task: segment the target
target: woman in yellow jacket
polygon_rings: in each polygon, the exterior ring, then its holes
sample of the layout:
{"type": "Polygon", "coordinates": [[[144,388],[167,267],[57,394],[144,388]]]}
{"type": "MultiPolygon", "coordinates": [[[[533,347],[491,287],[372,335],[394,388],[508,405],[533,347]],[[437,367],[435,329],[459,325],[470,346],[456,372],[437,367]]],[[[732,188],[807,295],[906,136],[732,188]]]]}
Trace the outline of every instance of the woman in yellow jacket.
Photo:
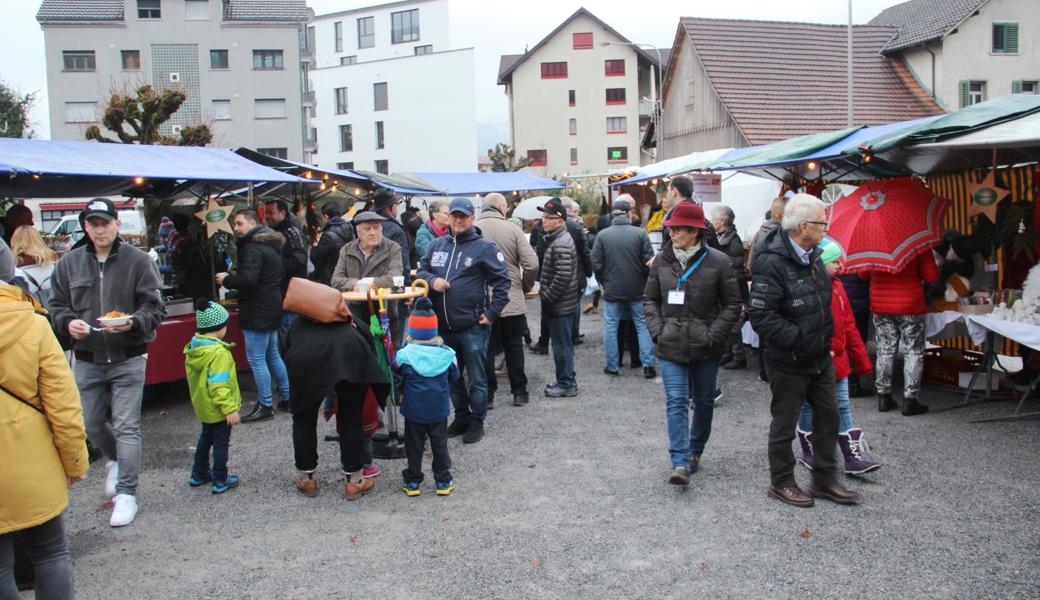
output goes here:
{"type": "Polygon", "coordinates": [[[28,548],[34,564],[37,597],[73,598],[72,570],[62,516],[68,504],[68,486],[85,478],[88,468],[86,438],[79,395],[71,370],[46,318],[36,313],[39,307],[17,287],[0,283],[0,458],[0,488],[3,498],[0,502],[0,598],[18,597],[13,572],[13,538],[16,534],[28,548]]]}

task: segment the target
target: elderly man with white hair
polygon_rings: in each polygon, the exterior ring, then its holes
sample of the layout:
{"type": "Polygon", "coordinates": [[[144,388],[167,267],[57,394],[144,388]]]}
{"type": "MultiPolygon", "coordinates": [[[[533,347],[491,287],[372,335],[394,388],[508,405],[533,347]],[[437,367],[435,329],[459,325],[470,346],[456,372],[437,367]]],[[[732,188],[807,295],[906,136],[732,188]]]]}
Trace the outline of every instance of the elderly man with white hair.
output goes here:
{"type": "Polygon", "coordinates": [[[768,453],[772,480],[767,495],[794,506],[812,507],[817,496],[841,504],[859,504],[862,496],[838,483],[838,467],[835,459],[839,422],[835,388],[835,370],[830,350],[834,327],[831,311],[831,284],[827,271],[819,259],[821,252],[818,247],[829,227],[823,201],[809,194],[797,194],[786,204],[780,229],[773,231],[765,239],[752,264],[752,283],[748,306],[748,316],[755,330],[766,342],[766,367],[772,394],[768,453]],[[813,454],[816,461],[812,474],[813,482],[808,494],[798,487],[794,475],[795,461],[792,446],[802,401],[808,401],[813,411],[813,454]]]}

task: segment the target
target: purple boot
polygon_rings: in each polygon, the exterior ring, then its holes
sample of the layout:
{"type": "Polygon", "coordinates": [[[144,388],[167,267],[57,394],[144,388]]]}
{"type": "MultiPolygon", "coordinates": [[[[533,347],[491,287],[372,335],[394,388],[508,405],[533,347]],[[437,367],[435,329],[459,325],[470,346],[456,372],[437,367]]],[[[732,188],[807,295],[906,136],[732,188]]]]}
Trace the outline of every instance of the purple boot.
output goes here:
{"type": "Polygon", "coordinates": [[[801,447],[801,455],[798,460],[803,465],[810,470],[814,470],[814,462],[811,439],[812,439],[812,433],[796,429],[796,433],[801,447]]]}
{"type": "Polygon", "coordinates": [[[880,469],[881,465],[868,459],[866,455],[866,445],[863,439],[863,431],[857,427],[839,434],[839,446],[843,454],[846,473],[850,475],[860,475],[880,469]]]}

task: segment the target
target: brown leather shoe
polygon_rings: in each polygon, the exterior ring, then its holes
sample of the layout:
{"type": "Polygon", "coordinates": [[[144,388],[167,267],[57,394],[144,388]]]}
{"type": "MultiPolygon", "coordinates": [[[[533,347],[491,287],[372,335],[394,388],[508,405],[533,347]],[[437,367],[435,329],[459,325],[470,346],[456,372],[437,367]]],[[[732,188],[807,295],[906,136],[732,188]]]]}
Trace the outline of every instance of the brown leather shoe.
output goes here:
{"type": "Polygon", "coordinates": [[[793,506],[807,508],[814,506],[814,500],[796,485],[789,486],[780,488],[772,486],[768,488],[767,496],[780,500],[780,501],[793,506]]]}
{"type": "Polygon", "coordinates": [[[315,497],[319,495],[319,488],[317,480],[311,477],[300,475],[295,482],[295,486],[298,491],[308,497],[315,497]]]}
{"type": "Polygon", "coordinates": [[[819,498],[824,498],[836,503],[846,505],[859,505],[862,501],[862,496],[857,492],[850,490],[839,484],[836,483],[828,486],[811,486],[810,491],[811,496],[819,498]]]}
{"type": "Polygon", "coordinates": [[[357,480],[349,477],[345,485],[345,496],[348,501],[356,500],[362,496],[371,492],[375,488],[375,483],[372,478],[364,477],[358,477],[357,480]]]}

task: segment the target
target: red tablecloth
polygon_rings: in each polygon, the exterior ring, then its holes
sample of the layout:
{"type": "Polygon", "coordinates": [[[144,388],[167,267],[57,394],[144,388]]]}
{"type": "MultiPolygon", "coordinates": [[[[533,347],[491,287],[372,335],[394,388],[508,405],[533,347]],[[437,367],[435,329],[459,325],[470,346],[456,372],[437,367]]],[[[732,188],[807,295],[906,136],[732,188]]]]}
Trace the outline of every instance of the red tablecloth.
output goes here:
{"type": "MultiPolygon", "coordinates": [[[[145,378],[145,385],[181,380],[185,377],[183,348],[190,340],[195,331],[196,323],[194,313],[188,315],[168,318],[161,323],[157,330],[157,337],[148,347],[148,355],[145,378]]],[[[238,324],[238,312],[232,309],[229,313],[228,331],[224,341],[237,344],[231,349],[238,369],[247,369],[248,365],[245,353],[243,336],[238,324]]]]}

